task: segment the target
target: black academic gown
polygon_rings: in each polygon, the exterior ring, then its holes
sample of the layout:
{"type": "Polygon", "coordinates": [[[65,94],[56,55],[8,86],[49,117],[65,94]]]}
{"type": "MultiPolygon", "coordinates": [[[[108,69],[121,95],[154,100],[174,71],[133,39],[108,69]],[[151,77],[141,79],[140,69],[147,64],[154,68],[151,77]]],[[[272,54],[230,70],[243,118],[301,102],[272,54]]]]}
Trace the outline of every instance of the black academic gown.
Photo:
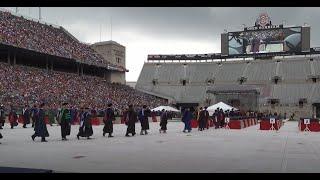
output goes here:
{"type": "Polygon", "coordinates": [[[139,118],[141,125],[141,129],[142,131],[147,130],[149,130],[149,123],[148,118],[151,112],[149,111],[151,110],[146,109],[142,109],[139,114],[139,118]]]}
{"type": "Polygon", "coordinates": [[[113,121],[115,121],[115,117],[114,112],[112,108],[107,108],[106,112],[105,110],[105,115],[104,120],[103,120],[105,125],[103,129],[103,132],[106,133],[113,133],[113,121]]]}
{"type": "Polygon", "coordinates": [[[23,118],[24,116],[24,125],[29,124],[30,124],[30,109],[28,108],[26,109],[24,109],[23,118]]]}
{"type": "Polygon", "coordinates": [[[132,135],[136,134],[135,131],[135,124],[138,120],[137,117],[137,113],[132,109],[130,110],[126,113],[127,118],[126,116],[126,125],[128,126],[127,129],[127,134],[131,133],[132,135]]]}
{"type": "Polygon", "coordinates": [[[5,119],[5,111],[2,109],[0,109],[0,127],[1,129],[3,125],[4,127],[5,119]]]}
{"type": "Polygon", "coordinates": [[[167,130],[167,125],[168,117],[168,113],[167,112],[163,112],[160,117],[160,124],[161,130],[167,130]]]}
{"type": "Polygon", "coordinates": [[[80,119],[80,124],[78,136],[83,137],[89,137],[93,135],[93,130],[91,122],[91,114],[88,112],[83,112],[82,114],[81,112],[80,119]]]}
{"type": "Polygon", "coordinates": [[[209,118],[209,114],[207,110],[202,110],[199,115],[199,128],[203,128],[201,129],[207,128],[208,120],[209,118]]]}
{"type": "Polygon", "coordinates": [[[34,129],[35,133],[34,134],[35,137],[40,137],[44,138],[45,137],[49,137],[49,134],[46,126],[45,119],[45,111],[42,109],[40,109],[35,115],[35,122],[34,129]]]}
{"type": "Polygon", "coordinates": [[[60,125],[61,127],[61,134],[62,138],[66,138],[66,136],[70,135],[71,129],[71,117],[69,109],[64,109],[63,111],[63,109],[60,111],[61,115],[60,125]]]}

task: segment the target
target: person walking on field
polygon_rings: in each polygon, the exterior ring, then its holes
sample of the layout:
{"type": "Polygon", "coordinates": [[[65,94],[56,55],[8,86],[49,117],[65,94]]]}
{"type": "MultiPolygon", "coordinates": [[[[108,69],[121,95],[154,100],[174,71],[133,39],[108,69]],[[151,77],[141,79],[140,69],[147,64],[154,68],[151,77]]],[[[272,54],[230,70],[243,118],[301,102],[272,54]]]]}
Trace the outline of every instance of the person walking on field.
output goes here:
{"type": "Polygon", "coordinates": [[[16,121],[18,121],[18,117],[16,111],[12,106],[11,109],[11,110],[9,114],[9,120],[11,128],[12,129],[16,126],[18,126],[18,122],[16,121]]]}
{"type": "MultiPolygon", "coordinates": [[[[1,133],[0,134],[0,139],[4,138],[3,137],[1,133]]],[[[1,141],[0,143],[1,145],[1,141]]]]}
{"type": "Polygon", "coordinates": [[[48,133],[45,121],[45,103],[42,103],[39,107],[39,111],[33,116],[35,116],[35,120],[34,129],[35,132],[31,137],[34,142],[35,138],[36,137],[41,137],[41,142],[47,142],[45,138],[48,137],[49,137],[49,133],[48,133]]]}
{"type": "Polygon", "coordinates": [[[201,120],[203,119],[200,119],[200,113],[202,112],[202,108],[201,106],[198,110],[196,115],[198,124],[198,130],[201,131],[202,131],[203,123],[201,120]]]}
{"type": "Polygon", "coordinates": [[[112,136],[113,130],[113,121],[115,121],[114,109],[113,111],[112,107],[112,103],[109,103],[108,106],[107,110],[105,111],[105,115],[103,120],[105,125],[103,129],[103,135],[104,137],[107,132],[109,134],[108,137],[114,137],[112,136]]]}
{"type": "Polygon", "coordinates": [[[182,118],[182,122],[184,122],[185,126],[183,132],[185,133],[187,131],[190,133],[192,129],[191,124],[192,117],[192,113],[190,112],[189,108],[186,108],[185,112],[184,113],[182,118]]]}
{"type": "Polygon", "coordinates": [[[23,117],[23,124],[24,122],[23,127],[23,128],[27,128],[26,125],[29,124],[30,124],[30,109],[28,105],[25,105],[24,109],[23,107],[23,113],[22,111],[23,117]]]}
{"type": "Polygon", "coordinates": [[[200,131],[202,131],[206,128],[207,128],[208,121],[209,117],[209,114],[207,110],[206,111],[207,107],[206,107],[200,112],[199,119],[199,125],[200,131]]]}
{"type": "Polygon", "coordinates": [[[3,105],[1,105],[0,108],[0,129],[3,129],[3,127],[5,123],[5,110],[3,105]]]}
{"type": "Polygon", "coordinates": [[[32,127],[34,127],[36,119],[36,114],[38,113],[38,109],[36,103],[31,110],[31,115],[32,123],[32,127]]]}
{"type": "Polygon", "coordinates": [[[143,107],[141,111],[139,113],[139,118],[141,125],[141,130],[140,135],[146,135],[148,134],[147,130],[149,130],[149,124],[148,117],[150,116],[151,112],[149,109],[148,110],[146,105],[143,105],[143,107]]]}
{"type": "Polygon", "coordinates": [[[87,106],[85,109],[85,111],[84,112],[82,107],[81,110],[80,117],[80,121],[79,134],[78,132],[77,137],[78,141],[80,138],[78,137],[87,137],[85,138],[90,139],[90,135],[91,137],[93,134],[93,130],[91,122],[91,115],[87,106]]]}
{"type": "Polygon", "coordinates": [[[133,106],[134,105],[129,105],[129,109],[128,110],[125,114],[126,115],[125,119],[125,123],[128,127],[127,128],[126,135],[124,136],[129,137],[130,137],[129,134],[132,134],[133,137],[136,133],[135,132],[135,123],[138,122],[137,115],[138,114],[134,111],[133,106]]]}
{"type": "Polygon", "coordinates": [[[68,102],[67,104],[66,102],[62,104],[62,108],[60,112],[59,111],[58,121],[61,127],[61,133],[62,139],[63,141],[67,140],[66,136],[70,135],[71,129],[71,118],[69,109],[67,108],[68,102]]]}
{"type": "Polygon", "coordinates": [[[160,127],[161,127],[159,131],[161,134],[161,132],[166,133],[167,127],[168,117],[168,113],[169,112],[165,111],[165,109],[162,109],[162,112],[160,118],[160,127]]]}

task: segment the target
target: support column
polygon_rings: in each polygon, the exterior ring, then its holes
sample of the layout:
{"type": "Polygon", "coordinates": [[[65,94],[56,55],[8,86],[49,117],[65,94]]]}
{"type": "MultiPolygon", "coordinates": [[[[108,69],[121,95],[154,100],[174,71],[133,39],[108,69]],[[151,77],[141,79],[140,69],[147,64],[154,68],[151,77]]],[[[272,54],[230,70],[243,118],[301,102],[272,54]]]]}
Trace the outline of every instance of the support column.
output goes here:
{"type": "Polygon", "coordinates": [[[16,52],[14,52],[14,60],[13,58],[14,62],[13,60],[13,66],[17,65],[16,64],[16,52]]]}
{"type": "Polygon", "coordinates": [[[11,62],[10,61],[10,51],[8,51],[7,58],[7,59],[9,66],[11,62]]]}
{"type": "Polygon", "coordinates": [[[81,63],[81,76],[83,76],[83,65],[81,63]]]}
{"type": "Polygon", "coordinates": [[[51,60],[51,71],[53,71],[53,60],[51,60]]]}
{"type": "Polygon", "coordinates": [[[49,71],[49,67],[48,56],[46,56],[46,70],[49,71]]]}
{"type": "Polygon", "coordinates": [[[79,63],[77,63],[77,74],[80,75],[79,63]]]}

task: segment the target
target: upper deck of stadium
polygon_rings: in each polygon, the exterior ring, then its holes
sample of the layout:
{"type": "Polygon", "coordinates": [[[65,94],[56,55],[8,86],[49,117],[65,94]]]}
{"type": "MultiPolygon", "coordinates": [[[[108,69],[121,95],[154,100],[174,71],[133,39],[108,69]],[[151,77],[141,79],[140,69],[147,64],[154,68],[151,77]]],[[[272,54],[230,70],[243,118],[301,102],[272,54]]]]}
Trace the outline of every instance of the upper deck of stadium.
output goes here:
{"type": "Polygon", "coordinates": [[[105,61],[101,55],[96,52],[87,44],[83,43],[78,40],[67,31],[63,27],[50,24],[44,23],[20,16],[19,16],[7,11],[0,11],[0,44],[3,46],[7,46],[24,49],[41,53],[64,58],[77,60],[76,62],[102,67],[106,67],[114,70],[123,71],[127,70],[123,67],[118,66],[105,61]]]}

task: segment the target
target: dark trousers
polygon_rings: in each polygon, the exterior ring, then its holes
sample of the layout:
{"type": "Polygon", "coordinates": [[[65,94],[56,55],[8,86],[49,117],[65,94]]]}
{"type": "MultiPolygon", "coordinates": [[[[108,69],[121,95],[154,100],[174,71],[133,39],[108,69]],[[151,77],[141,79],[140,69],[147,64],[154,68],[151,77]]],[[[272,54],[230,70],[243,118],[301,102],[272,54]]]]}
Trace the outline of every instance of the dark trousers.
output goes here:
{"type": "Polygon", "coordinates": [[[103,130],[104,133],[109,133],[111,135],[113,132],[113,122],[112,121],[109,121],[105,122],[105,124],[103,130]]]}
{"type": "Polygon", "coordinates": [[[35,118],[32,118],[32,127],[34,127],[35,123],[36,119],[35,121],[35,118]]]}
{"type": "Polygon", "coordinates": [[[128,135],[130,133],[133,135],[137,134],[135,132],[135,123],[129,123],[127,128],[126,135],[128,135]]]}
{"type": "Polygon", "coordinates": [[[185,126],[184,125],[184,130],[192,131],[190,130],[192,130],[191,125],[191,120],[189,121],[184,122],[185,126]]]}
{"type": "Polygon", "coordinates": [[[67,123],[61,123],[61,134],[62,138],[66,138],[67,135],[70,135],[70,125],[67,123]]]}

